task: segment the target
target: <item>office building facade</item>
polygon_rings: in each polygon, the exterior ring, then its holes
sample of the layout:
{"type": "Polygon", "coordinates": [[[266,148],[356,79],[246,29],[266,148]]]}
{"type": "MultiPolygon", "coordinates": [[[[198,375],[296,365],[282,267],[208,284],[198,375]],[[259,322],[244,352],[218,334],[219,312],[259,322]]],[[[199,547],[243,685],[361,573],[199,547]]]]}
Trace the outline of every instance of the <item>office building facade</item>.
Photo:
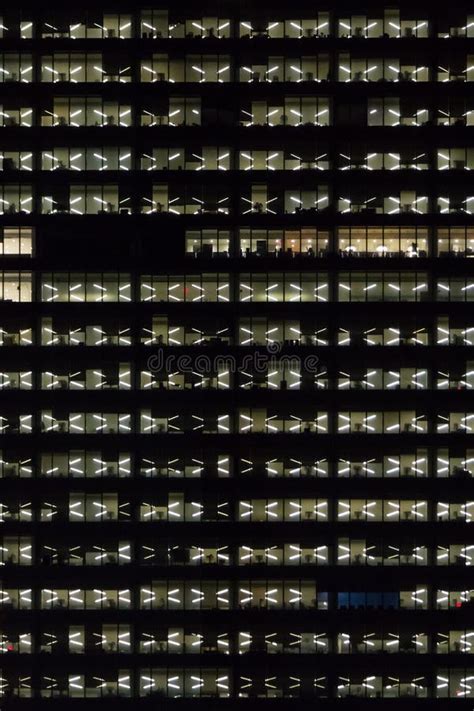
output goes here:
{"type": "Polygon", "coordinates": [[[167,708],[345,708],[352,699],[355,708],[472,708],[474,701],[474,561],[472,473],[474,469],[474,219],[474,141],[474,9],[463,0],[442,8],[430,3],[236,1],[84,3],[8,3],[0,13],[0,357],[0,695],[1,708],[136,708],[138,704],[167,708]]]}

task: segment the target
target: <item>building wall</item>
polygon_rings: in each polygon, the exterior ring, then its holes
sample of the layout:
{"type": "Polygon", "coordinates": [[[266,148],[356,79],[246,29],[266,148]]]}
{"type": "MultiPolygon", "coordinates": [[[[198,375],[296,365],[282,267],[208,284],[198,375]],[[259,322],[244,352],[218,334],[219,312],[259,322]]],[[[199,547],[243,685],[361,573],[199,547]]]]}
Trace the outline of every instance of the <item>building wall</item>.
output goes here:
{"type": "Polygon", "coordinates": [[[101,702],[114,709],[157,703],[166,708],[235,708],[246,705],[337,708],[347,703],[446,708],[471,708],[474,695],[472,564],[474,381],[474,195],[468,172],[473,169],[474,10],[464,1],[441,9],[422,2],[386,7],[377,3],[247,3],[230,1],[145,7],[129,3],[5,7],[0,24],[0,522],[0,691],[6,708],[88,707],[101,702]]]}

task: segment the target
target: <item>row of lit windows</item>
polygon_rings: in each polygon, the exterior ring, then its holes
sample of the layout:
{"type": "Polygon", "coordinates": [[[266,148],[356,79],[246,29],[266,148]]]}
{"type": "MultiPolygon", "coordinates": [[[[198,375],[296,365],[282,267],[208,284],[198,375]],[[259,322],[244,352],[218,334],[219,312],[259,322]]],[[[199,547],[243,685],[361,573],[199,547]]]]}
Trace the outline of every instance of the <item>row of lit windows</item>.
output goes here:
{"type": "MultiPolygon", "coordinates": [[[[285,126],[331,126],[333,112],[330,99],[326,97],[279,96],[265,99],[265,90],[263,86],[259,91],[259,99],[251,101],[242,97],[238,119],[232,106],[219,107],[211,97],[160,97],[159,101],[144,96],[133,111],[131,105],[97,96],[83,97],[71,97],[57,96],[39,103],[39,109],[6,99],[4,104],[0,104],[0,126],[10,127],[14,126],[75,127],[87,126],[100,127],[126,127],[137,125],[152,127],[209,126],[218,124],[227,125],[280,127],[285,126]]],[[[339,107],[338,122],[361,126],[423,126],[435,122],[439,126],[468,126],[474,124],[474,104],[469,95],[450,99],[443,96],[436,99],[435,107],[427,106],[424,97],[410,97],[360,98],[358,104],[344,104],[339,107]]]]}
{"type": "MultiPolygon", "coordinates": [[[[357,103],[348,103],[341,98],[338,102],[336,114],[338,125],[363,126],[423,126],[427,125],[450,126],[470,126],[474,121],[474,114],[469,97],[460,96],[455,98],[437,97],[434,104],[427,105],[426,99],[422,95],[413,97],[404,96],[379,98],[360,96],[357,103]]],[[[272,127],[293,126],[327,126],[333,124],[334,108],[330,99],[323,97],[273,97],[265,98],[265,85],[259,87],[259,100],[242,99],[240,103],[240,126],[245,127],[260,126],[272,127]]],[[[178,121],[172,116],[170,107],[169,116],[161,110],[161,114],[148,123],[142,119],[142,125],[187,125],[201,122],[201,117],[194,114],[191,121],[185,119],[178,121]]],[[[226,124],[233,120],[231,115],[215,112],[202,117],[203,124],[219,121],[226,124]]],[[[209,100],[202,98],[205,107],[209,100]]]]}
{"type": "MultiPolygon", "coordinates": [[[[300,272],[263,273],[241,274],[239,283],[234,287],[239,290],[238,297],[232,298],[232,281],[228,273],[145,276],[141,277],[140,296],[136,301],[149,302],[192,303],[215,302],[227,303],[231,301],[272,303],[293,302],[326,302],[334,300],[339,302],[396,301],[424,302],[474,301],[474,282],[468,277],[440,277],[436,284],[436,293],[431,297],[427,272],[341,272],[335,276],[338,290],[336,299],[331,299],[328,273],[300,272]]],[[[56,273],[44,273],[41,277],[41,294],[40,301],[49,303],[58,302],[123,302],[128,303],[132,301],[132,281],[129,274],[117,273],[56,273]]],[[[34,302],[31,272],[2,271],[0,275],[0,300],[11,302],[34,302]]]]}
{"type": "Polygon", "coordinates": [[[237,423],[233,425],[233,417],[227,412],[206,412],[198,407],[195,413],[181,413],[174,405],[166,412],[163,406],[154,410],[140,410],[138,421],[134,424],[134,417],[130,412],[74,411],[43,410],[39,412],[39,424],[31,413],[5,412],[0,417],[0,435],[19,434],[30,434],[35,432],[81,434],[128,434],[132,433],[153,434],[203,433],[208,434],[250,433],[267,434],[326,434],[330,433],[347,434],[425,434],[431,432],[466,435],[474,432],[474,414],[469,412],[443,412],[431,417],[414,410],[366,411],[339,411],[330,417],[327,411],[308,412],[297,406],[292,413],[287,405],[283,413],[276,408],[240,408],[237,412],[237,423]],[[332,428],[332,422],[337,416],[337,421],[332,428]]]}
{"type": "Polygon", "coordinates": [[[345,390],[465,390],[474,388],[474,361],[457,362],[455,366],[446,366],[441,370],[433,370],[420,364],[413,367],[401,368],[397,365],[384,367],[355,367],[342,363],[337,370],[320,363],[317,372],[308,370],[303,359],[289,355],[260,364],[258,368],[244,359],[238,361],[234,356],[223,356],[213,364],[201,355],[190,361],[188,356],[172,360],[173,371],[168,370],[165,363],[160,367],[153,369],[146,365],[134,367],[130,362],[113,362],[85,368],[77,363],[67,362],[51,366],[46,370],[38,371],[13,369],[5,365],[0,372],[0,390],[20,389],[25,390],[39,389],[46,390],[144,390],[155,389],[175,391],[193,389],[292,390],[336,389],[345,390]],[[190,367],[184,368],[184,360],[190,367]]]}
{"type": "MultiPolygon", "coordinates": [[[[37,123],[46,127],[78,127],[82,126],[109,127],[127,127],[137,123],[143,126],[165,126],[174,127],[187,125],[191,126],[210,125],[218,122],[233,123],[233,110],[230,106],[225,108],[199,96],[179,97],[171,96],[153,100],[147,97],[141,109],[137,109],[137,120],[133,119],[132,106],[97,96],[87,97],[74,97],[54,96],[35,118],[34,108],[11,103],[0,105],[0,126],[14,126],[19,125],[29,127],[37,123]]],[[[241,125],[256,125],[262,123],[272,126],[285,124],[295,126],[309,123],[320,126],[329,125],[329,99],[324,97],[314,97],[288,96],[275,100],[275,104],[268,108],[265,102],[259,101],[248,105],[248,111],[242,108],[240,117],[241,125]]],[[[466,122],[474,121],[473,112],[467,111],[466,122]]],[[[471,101],[466,98],[469,107],[471,101]]]]}
{"type": "MultiPolygon", "coordinates": [[[[440,257],[454,256],[467,257],[474,255],[474,229],[469,227],[438,227],[433,229],[422,227],[359,227],[338,227],[335,231],[308,227],[300,229],[256,229],[242,228],[237,235],[228,230],[186,230],[185,252],[196,257],[229,256],[234,242],[241,257],[297,256],[302,254],[308,257],[323,257],[336,252],[341,256],[360,257],[422,257],[430,255],[434,252],[440,257]]],[[[33,227],[0,227],[0,256],[33,256],[35,243],[33,227]]]]}
{"type": "MultiPolygon", "coordinates": [[[[247,580],[235,583],[225,580],[157,580],[135,589],[101,588],[51,588],[36,590],[29,588],[0,587],[0,607],[13,610],[43,609],[48,610],[112,610],[119,611],[135,609],[171,610],[176,609],[230,609],[230,588],[242,585],[243,600],[251,594],[251,601],[261,608],[260,599],[266,602],[272,581],[260,580],[247,580]]],[[[430,589],[425,585],[417,585],[413,590],[398,590],[395,585],[390,592],[322,592],[318,587],[316,591],[313,584],[292,580],[284,583],[284,594],[291,599],[290,586],[297,586],[303,593],[307,602],[318,610],[325,611],[334,609],[345,610],[357,609],[418,610],[436,609],[441,610],[469,610],[474,603],[474,590],[458,590],[430,589]],[[315,595],[313,599],[308,599],[308,594],[315,595]]],[[[239,609],[249,601],[237,604],[239,609]]],[[[461,624],[455,623],[458,630],[461,624]]]]}
{"type": "MultiPolygon", "coordinates": [[[[158,82],[185,83],[276,82],[293,82],[297,83],[330,81],[347,82],[447,82],[452,81],[469,82],[474,81],[474,56],[461,51],[455,56],[441,52],[434,70],[422,63],[423,59],[417,59],[416,50],[410,58],[390,57],[369,58],[354,56],[348,53],[339,53],[333,57],[327,53],[314,55],[289,57],[279,55],[262,58],[234,68],[231,56],[227,54],[187,54],[181,58],[174,58],[167,54],[153,54],[140,61],[139,81],[143,83],[158,82]]],[[[43,55],[38,63],[39,81],[47,83],[128,83],[132,81],[135,72],[128,55],[109,57],[100,53],[69,52],[43,55]]],[[[21,83],[31,83],[35,81],[35,61],[30,53],[7,53],[0,54],[0,82],[21,83]]]]}
{"type": "MultiPolygon", "coordinates": [[[[221,523],[242,521],[255,522],[283,521],[288,522],[329,522],[334,521],[353,522],[410,522],[455,521],[459,523],[470,523],[474,521],[474,501],[440,502],[431,502],[421,499],[379,499],[367,498],[349,499],[279,498],[226,500],[224,496],[201,499],[200,495],[173,493],[149,496],[144,494],[139,504],[131,501],[126,495],[115,493],[91,493],[76,492],[61,496],[48,496],[48,500],[33,505],[31,501],[6,497],[0,503],[0,523],[7,523],[16,521],[27,523],[38,521],[48,523],[68,521],[78,523],[99,523],[115,521],[128,522],[190,522],[194,523],[216,521],[221,523]]],[[[264,549],[262,554],[260,544],[256,547],[243,546],[239,548],[238,564],[261,563],[271,565],[312,563],[327,564],[329,560],[327,546],[314,547],[307,544],[279,543],[264,549]]]]}
{"type": "MultiPolygon", "coordinates": [[[[77,624],[71,626],[55,625],[48,626],[38,634],[40,653],[91,654],[104,653],[175,654],[205,654],[210,652],[227,655],[256,652],[267,654],[351,654],[396,653],[429,654],[430,642],[434,642],[436,654],[473,654],[471,638],[474,633],[471,629],[458,629],[429,634],[425,632],[412,633],[393,631],[376,630],[371,626],[352,632],[329,633],[325,631],[279,631],[257,634],[245,631],[219,633],[215,630],[197,631],[195,627],[184,628],[174,627],[156,630],[152,627],[144,625],[134,630],[130,624],[97,624],[89,626],[77,624]]],[[[0,654],[32,654],[34,650],[34,636],[25,625],[8,625],[0,640],[0,654]]]]}
{"type": "MultiPolygon", "coordinates": [[[[221,539],[180,545],[166,542],[155,543],[156,538],[147,538],[142,535],[139,541],[132,546],[131,540],[96,538],[89,542],[64,541],[59,545],[55,539],[43,539],[33,555],[33,539],[27,535],[0,537],[0,566],[69,566],[76,567],[127,566],[132,564],[145,567],[154,566],[170,567],[183,566],[190,567],[248,565],[253,552],[250,545],[240,548],[245,560],[234,559],[233,546],[226,545],[221,539]]],[[[399,538],[338,538],[330,548],[335,551],[329,562],[329,546],[314,547],[308,543],[302,545],[295,543],[291,554],[299,558],[303,555],[304,547],[311,558],[308,564],[366,567],[406,567],[446,566],[472,567],[474,563],[474,545],[462,542],[427,545],[423,537],[400,542],[399,538]]],[[[310,582],[276,581],[272,579],[263,583],[272,586],[272,593],[261,598],[271,607],[292,609],[287,596],[289,592],[293,593],[294,607],[317,607],[315,595],[316,583],[310,582]]],[[[262,582],[249,581],[249,588],[243,591],[238,604],[251,608],[254,597],[253,586],[257,596],[262,593],[262,582]]],[[[259,542],[262,564],[266,561],[265,550],[272,552],[272,545],[266,548],[264,542],[259,542]]],[[[230,604],[227,598],[227,610],[230,604]]]]}
{"type": "MultiPolygon", "coordinates": [[[[225,170],[237,169],[246,171],[303,170],[329,170],[332,166],[326,146],[315,146],[309,154],[299,155],[299,147],[289,147],[284,150],[266,149],[244,149],[237,154],[229,146],[198,146],[151,148],[135,158],[133,149],[127,146],[89,147],[54,147],[37,155],[31,150],[18,150],[0,151],[0,170],[31,172],[34,167],[46,171],[110,171],[138,169],[144,171],[169,170],[225,170]],[[37,159],[40,163],[34,166],[37,159]]],[[[434,163],[425,152],[410,148],[388,152],[373,151],[369,145],[365,151],[359,145],[353,149],[349,146],[336,158],[338,170],[360,169],[371,170],[402,170],[406,169],[427,170],[433,167],[439,170],[471,170],[474,166],[474,148],[459,147],[438,149],[434,163]]]]}
{"type": "Polygon", "coordinates": [[[236,241],[242,257],[290,257],[301,255],[312,257],[322,257],[335,253],[340,256],[361,257],[424,257],[436,253],[438,257],[458,256],[469,256],[474,249],[474,230],[468,227],[437,227],[431,232],[430,228],[397,226],[389,227],[341,227],[334,230],[318,229],[309,227],[298,229],[257,229],[241,228],[235,236],[227,230],[186,230],[186,253],[191,253],[197,257],[216,256],[224,256],[226,252],[230,255],[230,247],[236,241]]]}
{"type": "Polygon", "coordinates": [[[127,452],[92,450],[75,450],[40,453],[38,465],[24,448],[18,454],[11,450],[0,451],[0,478],[29,478],[36,477],[81,479],[86,478],[129,478],[136,475],[145,478],[200,479],[230,478],[235,475],[242,479],[281,478],[299,479],[304,478],[425,478],[429,477],[444,478],[468,479],[473,475],[474,451],[458,446],[452,449],[437,449],[433,451],[433,466],[427,449],[418,448],[411,452],[387,451],[370,456],[365,453],[354,454],[339,452],[339,457],[335,462],[329,457],[304,456],[300,459],[290,455],[265,458],[262,453],[255,461],[250,453],[235,462],[229,454],[208,455],[198,451],[184,456],[180,453],[164,454],[158,458],[155,453],[145,453],[137,459],[135,468],[131,453],[127,452]]]}
{"type": "Polygon", "coordinates": [[[12,671],[8,668],[0,671],[0,696],[27,698],[100,698],[111,699],[118,697],[186,698],[283,699],[348,698],[352,701],[356,698],[412,699],[417,698],[474,698],[474,667],[436,667],[432,684],[422,672],[398,671],[379,675],[353,671],[341,665],[336,673],[329,675],[322,669],[311,672],[301,672],[301,666],[278,673],[268,670],[255,673],[251,668],[242,670],[236,675],[227,667],[153,667],[134,670],[119,668],[84,673],[82,667],[59,672],[54,668],[38,675],[38,687],[34,684],[29,667],[19,671],[12,671]]]}
{"type": "Polygon", "coordinates": [[[429,18],[422,14],[416,19],[402,8],[390,7],[366,13],[336,13],[332,11],[306,12],[301,15],[297,11],[292,19],[280,19],[276,9],[271,20],[249,18],[236,21],[217,12],[213,15],[192,15],[186,18],[167,9],[144,9],[134,13],[104,13],[98,10],[76,15],[74,23],[52,13],[39,22],[32,16],[10,16],[0,24],[0,37],[28,39],[35,37],[47,39],[127,39],[135,37],[146,39],[222,39],[238,37],[245,39],[296,39],[333,37],[366,39],[377,38],[389,39],[398,38],[424,38],[436,36],[440,38],[474,37],[474,16],[460,11],[455,17],[450,17],[447,8],[435,36],[429,18]]]}
{"type": "MultiPolygon", "coordinates": [[[[242,257],[291,257],[299,255],[310,257],[324,257],[335,252],[344,257],[425,257],[435,252],[440,257],[468,257],[474,254],[474,229],[467,227],[440,227],[432,229],[423,227],[338,227],[336,231],[312,228],[292,229],[257,229],[241,228],[236,236],[230,230],[186,230],[185,253],[196,257],[229,256],[234,242],[237,242],[237,253],[242,257]]],[[[0,227],[0,256],[32,256],[34,252],[34,230],[30,227],[0,227]]]]}
{"type": "MultiPolygon", "coordinates": [[[[189,319],[159,314],[143,321],[140,334],[133,338],[129,321],[98,317],[91,321],[83,318],[46,317],[41,320],[41,330],[32,327],[31,319],[19,315],[11,319],[4,318],[0,326],[0,346],[31,346],[35,344],[46,346],[120,346],[125,347],[140,343],[146,346],[160,345],[210,347],[215,346],[236,345],[249,347],[274,345],[285,346],[391,346],[474,346],[474,329],[466,315],[439,316],[436,320],[427,317],[415,319],[408,324],[401,318],[361,317],[357,324],[343,316],[332,333],[328,328],[327,316],[316,318],[309,316],[303,320],[264,316],[242,317],[239,321],[239,334],[234,338],[228,324],[228,319],[206,317],[189,319]]],[[[192,361],[182,363],[182,368],[188,368],[192,361]]],[[[212,371],[212,365],[206,359],[206,368],[212,371]]],[[[230,363],[221,359],[213,362],[219,364],[230,363]]]]}
{"type": "MultiPolygon", "coordinates": [[[[161,183],[149,185],[144,194],[136,195],[139,206],[133,208],[132,187],[123,185],[107,184],[67,185],[44,187],[42,196],[37,200],[33,198],[33,187],[29,184],[2,184],[0,191],[0,214],[12,215],[36,212],[43,214],[102,215],[140,213],[144,214],[199,215],[228,215],[232,213],[230,189],[224,185],[161,183]]],[[[394,194],[389,194],[376,188],[347,186],[341,188],[342,195],[337,195],[331,200],[327,184],[319,184],[310,189],[303,187],[288,189],[278,184],[259,183],[246,186],[240,195],[240,214],[278,215],[282,214],[312,215],[333,210],[340,214],[362,214],[368,217],[378,214],[397,215],[406,213],[416,215],[433,213],[471,215],[474,199],[466,188],[448,191],[431,199],[419,189],[392,189],[394,194]]]]}
{"type": "Polygon", "coordinates": [[[108,624],[92,623],[88,625],[78,624],[71,625],[57,624],[43,625],[40,632],[34,635],[26,624],[8,624],[0,635],[0,654],[35,654],[35,649],[41,653],[86,654],[106,653],[111,654],[202,654],[211,653],[227,655],[233,654],[244,655],[248,653],[273,654],[362,654],[387,653],[430,654],[430,644],[434,645],[436,654],[473,654],[474,648],[470,639],[474,634],[472,629],[448,629],[433,633],[399,631],[397,626],[389,626],[387,630],[370,624],[354,631],[348,626],[343,626],[344,632],[330,632],[320,628],[315,631],[284,630],[259,632],[241,631],[220,633],[214,629],[202,630],[199,626],[158,628],[149,624],[133,625],[120,623],[108,624]]]}

